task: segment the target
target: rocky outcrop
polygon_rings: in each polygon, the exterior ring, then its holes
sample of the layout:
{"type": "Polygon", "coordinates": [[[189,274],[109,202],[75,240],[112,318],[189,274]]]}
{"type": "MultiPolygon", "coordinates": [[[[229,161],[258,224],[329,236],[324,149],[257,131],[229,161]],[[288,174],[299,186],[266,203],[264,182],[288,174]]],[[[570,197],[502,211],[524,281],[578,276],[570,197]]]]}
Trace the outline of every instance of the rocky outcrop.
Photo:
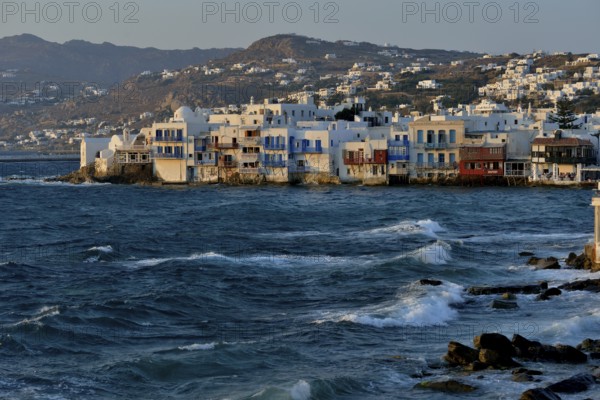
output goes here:
{"type": "Polygon", "coordinates": [[[448,345],[448,351],[444,358],[449,364],[456,366],[466,366],[471,364],[479,359],[479,351],[475,349],[469,347],[457,342],[451,341],[448,345]]]}
{"type": "Polygon", "coordinates": [[[118,169],[113,169],[110,174],[101,176],[97,174],[93,164],[63,176],[56,178],[49,179],[49,181],[56,181],[74,184],[93,183],[129,184],[150,184],[157,181],[153,174],[152,167],[150,164],[144,165],[126,165],[118,169]]]}
{"type": "Polygon", "coordinates": [[[567,394],[579,393],[588,390],[590,386],[596,384],[596,379],[593,375],[589,374],[580,374],[572,377],[568,379],[558,382],[547,387],[547,389],[551,390],[556,393],[569,393],[567,394]]]}
{"type": "Polygon", "coordinates": [[[553,346],[541,344],[540,342],[535,341],[531,341],[519,335],[514,335],[512,341],[517,357],[524,359],[535,361],[546,361],[560,363],[568,363],[577,364],[587,362],[587,355],[574,347],[566,345],[560,345],[553,346]]]}
{"type": "Polygon", "coordinates": [[[553,257],[543,258],[531,257],[528,262],[529,265],[535,266],[535,268],[539,270],[554,269],[560,269],[561,267],[557,259],[553,257]]]}
{"type": "Polygon", "coordinates": [[[544,301],[548,300],[553,297],[558,296],[562,294],[561,290],[557,288],[551,288],[541,293],[543,294],[538,295],[536,299],[539,300],[544,301]]]}
{"type": "Polygon", "coordinates": [[[486,295],[503,294],[507,293],[512,294],[539,294],[543,291],[548,289],[548,285],[545,281],[539,284],[529,285],[503,286],[477,286],[468,288],[467,292],[472,295],[486,295]]]}
{"type": "Polygon", "coordinates": [[[414,388],[418,388],[429,389],[449,393],[468,393],[477,389],[473,386],[454,380],[448,380],[446,381],[426,381],[418,383],[414,388]]]}
{"type": "Polygon", "coordinates": [[[426,279],[422,279],[418,282],[423,286],[439,286],[443,284],[443,282],[439,280],[426,279]]]}
{"type": "Polygon", "coordinates": [[[560,397],[550,390],[546,389],[536,388],[538,389],[532,389],[528,390],[521,395],[520,400],[561,400],[561,397],[560,397]]]}
{"type": "Polygon", "coordinates": [[[576,269],[585,269],[590,270],[593,268],[593,264],[592,260],[587,257],[585,253],[578,255],[574,253],[570,253],[566,260],[566,265],[576,269]]]}
{"type": "Polygon", "coordinates": [[[514,301],[510,301],[502,300],[494,299],[496,300],[493,300],[491,304],[490,303],[491,308],[498,309],[515,309],[519,308],[518,304],[514,301]]]}
{"type": "Polygon", "coordinates": [[[596,292],[596,293],[600,292],[600,279],[590,279],[588,280],[571,282],[563,285],[559,286],[560,289],[570,291],[585,291],[596,292]]]}

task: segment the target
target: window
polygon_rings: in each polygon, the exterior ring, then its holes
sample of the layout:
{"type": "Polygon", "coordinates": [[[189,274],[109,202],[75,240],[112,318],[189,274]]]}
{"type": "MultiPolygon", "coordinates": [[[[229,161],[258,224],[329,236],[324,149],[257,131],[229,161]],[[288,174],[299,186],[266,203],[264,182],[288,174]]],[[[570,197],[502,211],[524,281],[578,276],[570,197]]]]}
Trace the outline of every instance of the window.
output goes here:
{"type": "Polygon", "coordinates": [[[400,141],[400,135],[395,135],[395,141],[400,141]]]}
{"type": "Polygon", "coordinates": [[[422,144],[424,143],[424,139],[423,134],[425,133],[421,130],[417,131],[417,142],[418,144],[422,144]]]}
{"type": "Polygon", "coordinates": [[[450,130],[449,133],[450,137],[449,138],[450,143],[456,143],[456,130],[450,130]]]}

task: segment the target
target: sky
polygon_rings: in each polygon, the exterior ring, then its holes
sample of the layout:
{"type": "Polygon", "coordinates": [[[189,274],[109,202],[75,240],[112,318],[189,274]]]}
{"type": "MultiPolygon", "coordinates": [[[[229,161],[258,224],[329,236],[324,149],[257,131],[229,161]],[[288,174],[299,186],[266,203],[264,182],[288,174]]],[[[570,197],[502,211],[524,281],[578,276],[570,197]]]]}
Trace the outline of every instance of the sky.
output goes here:
{"type": "Polygon", "coordinates": [[[62,43],[69,40],[80,39],[96,43],[109,42],[120,45],[169,49],[244,47],[261,38],[280,33],[294,33],[327,40],[349,40],[396,45],[404,48],[462,50],[499,54],[511,52],[524,53],[534,50],[557,51],[569,51],[575,53],[600,53],[600,0],[500,0],[414,1],[392,0],[301,0],[291,1],[259,0],[255,1],[149,0],[138,1],[118,0],[77,1],[73,0],[35,1],[0,1],[1,22],[0,37],[29,33],[50,41],[62,43]]]}

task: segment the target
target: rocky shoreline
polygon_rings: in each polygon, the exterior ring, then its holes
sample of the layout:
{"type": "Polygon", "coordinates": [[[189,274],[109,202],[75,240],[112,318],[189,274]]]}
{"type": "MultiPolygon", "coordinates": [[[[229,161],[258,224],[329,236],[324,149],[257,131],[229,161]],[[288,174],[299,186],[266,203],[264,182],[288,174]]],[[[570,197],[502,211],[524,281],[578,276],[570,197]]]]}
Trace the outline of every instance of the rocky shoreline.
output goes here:
{"type": "Polygon", "coordinates": [[[118,170],[113,171],[107,175],[100,176],[96,173],[94,165],[90,165],[63,176],[45,180],[51,182],[60,182],[74,184],[97,183],[125,184],[123,185],[138,184],[147,185],[157,183],[156,177],[154,178],[151,165],[131,165],[125,166],[118,170]]]}
{"type": "MultiPolygon", "coordinates": [[[[499,333],[483,333],[474,337],[472,347],[456,341],[449,341],[446,355],[442,357],[444,361],[442,368],[447,369],[448,373],[459,376],[457,379],[425,380],[416,384],[414,388],[458,394],[476,392],[479,388],[461,381],[460,376],[489,371],[505,372],[507,378],[515,382],[528,383],[540,383],[539,387],[523,391],[519,400],[561,400],[560,395],[583,393],[600,383],[600,362],[594,360],[600,360],[600,339],[586,339],[575,347],[562,344],[550,345],[515,334],[511,339],[499,333]],[[545,364],[583,365],[586,372],[580,372],[567,379],[558,380],[542,379],[545,364]]],[[[530,284],[503,286],[473,286],[466,289],[466,293],[471,296],[500,296],[491,302],[490,308],[508,310],[519,308],[517,295],[537,295],[536,301],[549,301],[562,295],[564,291],[587,291],[600,294],[600,279],[585,279],[566,283],[551,288],[546,281],[530,284]]],[[[595,273],[600,270],[585,254],[579,255],[572,253],[565,259],[565,264],[572,269],[587,270],[595,273]]],[[[521,257],[530,257],[528,263],[538,269],[563,269],[557,258],[538,258],[530,253],[521,253],[521,257]]],[[[421,279],[420,285],[438,286],[443,285],[442,281],[430,279],[421,279]]],[[[478,379],[484,378],[479,374],[478,379]]]]}

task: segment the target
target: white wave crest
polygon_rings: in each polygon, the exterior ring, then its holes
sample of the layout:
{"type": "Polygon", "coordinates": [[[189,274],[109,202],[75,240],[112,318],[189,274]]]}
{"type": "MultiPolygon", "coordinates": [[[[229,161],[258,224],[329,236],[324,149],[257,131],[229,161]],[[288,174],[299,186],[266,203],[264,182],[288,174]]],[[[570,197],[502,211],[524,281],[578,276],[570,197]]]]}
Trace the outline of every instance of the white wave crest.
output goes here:
{"type": "Polygon", "coordinates": [[[292,400],[306,400],[310,399],[311,393],[311,387],[309,383],[303,380],[300,380],[291,388],[290,393],[292,400]]]}
{"type": "Polygon", "coordinates": [[[403,221],[395,225],[369,230],[367,233],[372,234],[394,234],[405,235],[422,234],[430,237],[437,238],[437,233],[446,231],[445,229],[439,225],[439,223],[430,219],[425,220],[415,221],[403,221]]]}
{"type": "Polygon", "coordinates": [[[412,258],[425,264],[436,265],[444,265],[452,260],[451,253],[452,247],[444,241],[438,240],[436,242],[403,254],[396,258],[397,259],[412,258]]]}
{"type": "Polygon", "coordinates": [[[107,245],[105,246],[96,246],[92,247],[87,250],[88,251],[92,252],[93,251],[107,254],[115,252],[112,246],[111,245],[107,245]]]}
{"type": "Polygon", "coordinates": [[[216,343],[207,343],[203,344],[195,344],[184,346],[182,346],[178,347],[179,350],[184,351],[202,351],[211,350],[215,349],[216,345],[216,343]]]}
{"type": "Polygon", "coordinates": [[[28,325],[30,324],[41,325],[41,321],[43,318],[55,316],[60,314],[59,306],[43,306],[33,317],[24,319],[12,325],[15,326],[28,325]]]}
{"type": "MultiPolygon", "coordinates": [[[[334,319],[338,322],[350,322],[382,328],[408,326],[427,326],[444,325],[458,317],[458,313],[451,305],[464,302],[462,295],[463,287],[455,284],[447,282],[437,287],[429,286],[414,285],[408,290],[403,290],[401,295],[393,301],[372,307],[367,307],[355,312],[346,313],[334,319]]],[[[324,321],[315,321],[319,323],[324,321]]]]}

